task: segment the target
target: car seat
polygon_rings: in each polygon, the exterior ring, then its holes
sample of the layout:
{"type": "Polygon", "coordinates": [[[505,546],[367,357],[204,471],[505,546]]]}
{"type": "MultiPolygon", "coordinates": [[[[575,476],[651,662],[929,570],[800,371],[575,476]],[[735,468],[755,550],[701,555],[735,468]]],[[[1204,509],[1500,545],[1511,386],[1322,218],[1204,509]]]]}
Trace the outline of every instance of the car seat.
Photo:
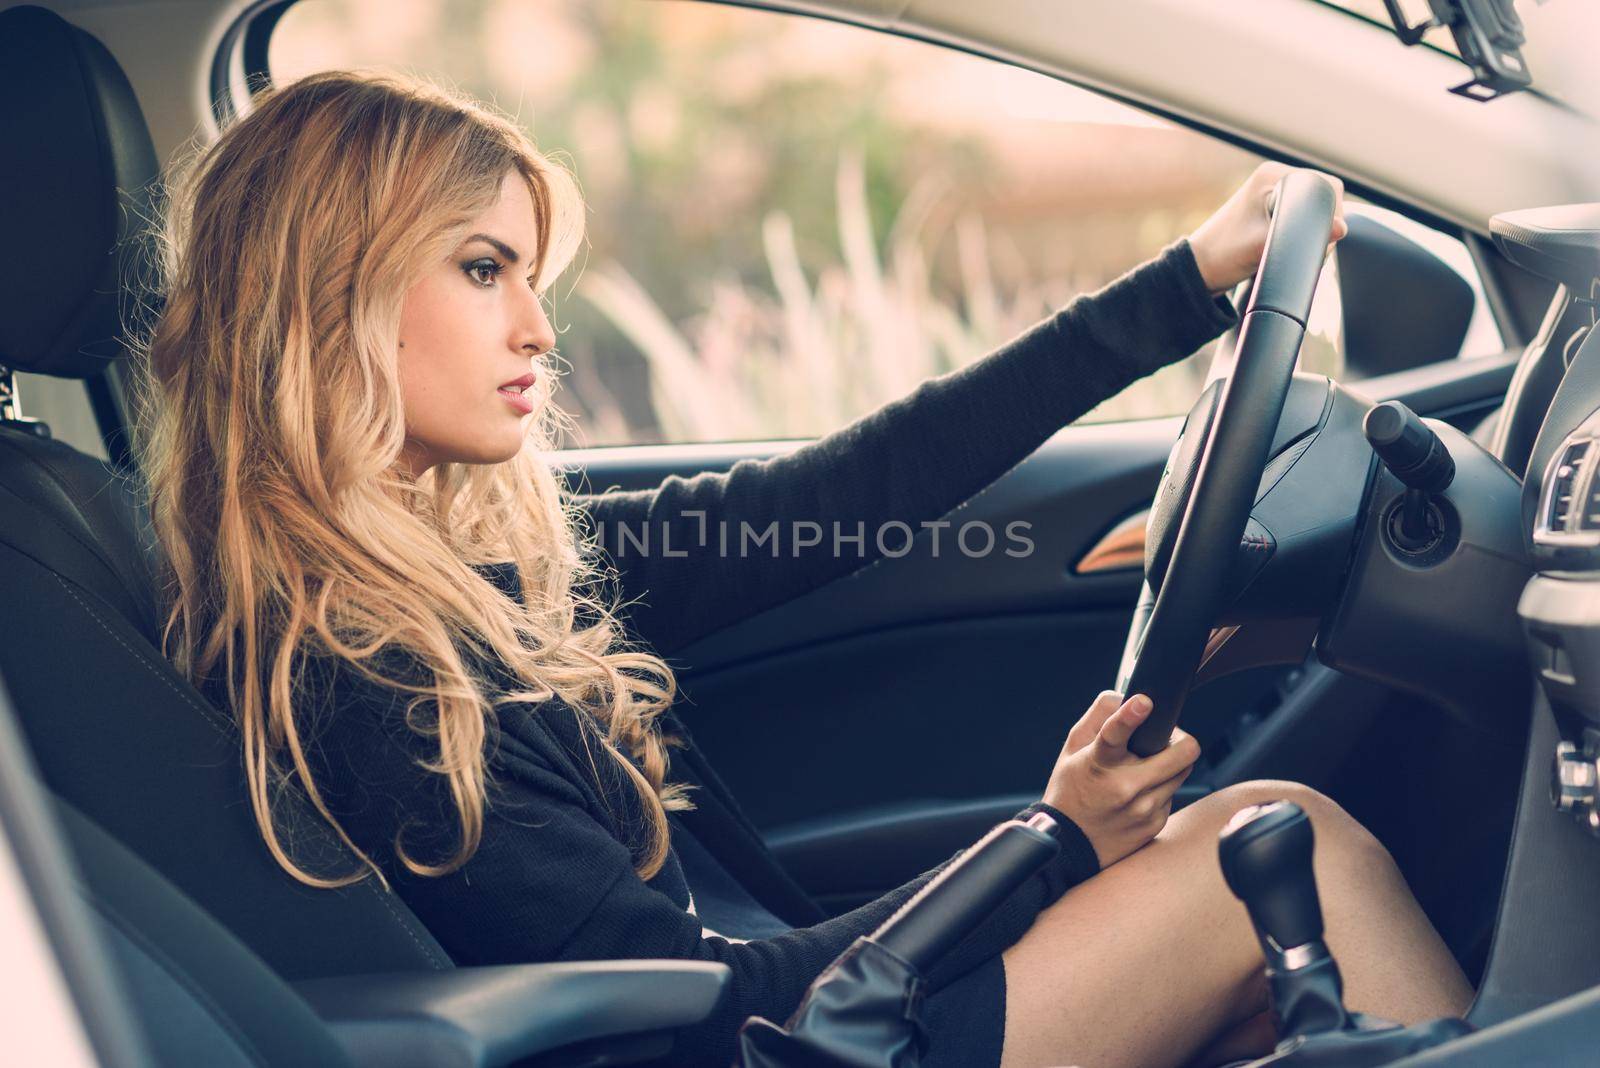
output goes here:
{"type": "MultiPolygon", "coordinates": [[[[399,898],[372,879],[334,891],[308,888],[281,871],[261,842],[247,797],[240,739],[230,716],[210,704],[171,667],[158,650],[155,549],[135,478],[126,470],[50,439],[37,424],[13,418],[0,423],[0,670],[41,779],[61,810],[105,900],[181,902],[151,915],[189,917],[135,925],[156,949],[191,939],[227,946],[206,959],[256,960],[273,980],[316,981],[333,1015],[367,1022],[354,1030],[377,1042],[405,1031],[369,1025],[409,1016],[418,1020],[469,989],[484,1007],[482,982],[492,979],[523,1027],[546,1024],[546,1044],[611,1033],[667,1033],[710,1012],[727,970],[684,962],[636,967],[656,991],[621,983],[622,962],[502,970],[455,969],[447,954],[399,898]],[[192,917],[207,916],[220,926],[201,937],[192,917]],[[343,991],[329,977],[367,976],[343,991]],[[549,984],[564,975],[578,978],[554,995],[549,984]]],[[[11,369],[104,383],[128,355],[123,329],[137,301],[130,286],[150,276],[151,244],[144,236],[159,166],[132,88],[111,54],[92,36],[40,7],[0,10],[0,233],[9,244],[0,260],[0,375],[11,369]]],[[[283,802],[314,862],[339,860],[343,848],[300,796],[290,793],[283,802]]],[[[247,1018],[251,984],[226,994],[247,1018]]],[[[265,1056],[253,1063],[298,1063],[265,1056]]]]}

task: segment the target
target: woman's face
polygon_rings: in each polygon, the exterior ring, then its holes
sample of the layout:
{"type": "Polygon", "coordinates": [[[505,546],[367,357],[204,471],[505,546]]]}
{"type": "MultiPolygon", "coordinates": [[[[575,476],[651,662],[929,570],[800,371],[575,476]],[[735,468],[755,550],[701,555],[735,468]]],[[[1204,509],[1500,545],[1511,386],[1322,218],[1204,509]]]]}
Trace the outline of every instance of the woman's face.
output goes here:
{"type": "Polygon", "coordinates": [[[533,356],[550,351],[555,335],[530,278],[536,250],[536,218],[532,196],[522,175],[513,171],[503,180],[498,201],[471,224],[468,239],[423,275],[406,293],[401,314],[398,365],[405,416],[406,444],[400,463],[416,477],[440,462],[487,464],[502,462],[518,454],[542,384],[529,389],[525,400],[519,390],[533,383],[533,356]]]}

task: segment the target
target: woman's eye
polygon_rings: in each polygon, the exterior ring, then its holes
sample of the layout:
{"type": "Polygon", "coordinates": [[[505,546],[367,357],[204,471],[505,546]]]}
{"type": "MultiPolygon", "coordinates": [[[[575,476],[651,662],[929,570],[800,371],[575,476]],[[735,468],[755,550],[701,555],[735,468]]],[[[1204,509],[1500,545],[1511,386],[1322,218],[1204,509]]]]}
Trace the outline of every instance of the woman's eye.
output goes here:
{"type": "Polygon", "coordinates": [[[475,283],[486,288],[493,285],[502,268],[495,260],[480,260],[467,265],[465,270],[475,283]]]}

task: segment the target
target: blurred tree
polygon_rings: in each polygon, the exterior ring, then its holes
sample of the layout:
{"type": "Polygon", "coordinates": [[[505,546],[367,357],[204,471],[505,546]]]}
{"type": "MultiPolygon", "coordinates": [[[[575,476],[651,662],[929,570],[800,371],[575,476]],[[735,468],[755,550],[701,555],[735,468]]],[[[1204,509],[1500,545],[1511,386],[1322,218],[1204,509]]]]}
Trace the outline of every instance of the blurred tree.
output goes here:
{"type": "MultiPolygon", "coordinates": [[[[388,65],[438,79],[513,114],[544,150],[572,167],[588,202],[589,241],[574,271],[552,288],[569,406],[587,444],[817,435],[902,393],[922,378],[976,359],[1078,291],[1097,286],[1194,225],[1254,164],[1253,158],[1187,131],[1153,122],[1064,84],[934,46],[813,19],[709,4],[629,0],[305,0],[291,8],[274,35],[271,62],[279,81],[329,66],[388,65]],[[1123,122],[1070,118],[1086,104],[1123,122]]],[[[1186,409],[1204,374],[1188,364],[1138,385],[1091,415],[1095,419],[1169,414],[1186,409]]]]}

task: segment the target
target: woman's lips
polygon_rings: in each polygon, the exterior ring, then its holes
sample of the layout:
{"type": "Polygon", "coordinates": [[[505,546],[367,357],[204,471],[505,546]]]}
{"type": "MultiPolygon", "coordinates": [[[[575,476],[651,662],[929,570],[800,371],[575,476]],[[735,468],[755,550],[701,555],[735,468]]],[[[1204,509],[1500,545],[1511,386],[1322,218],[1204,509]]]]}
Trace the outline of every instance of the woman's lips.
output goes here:
{"type": "Polygon", "coordinates": [[[530,372],[518,378],[502,384],[497,391],[522,413],[526,414],[534,411],[534,404],[532,400],[524,395],[524,391],[531,388],[536,381],[536,373],[530,372]]]}
{"type": "Polygon", "coordinates": [[[531,413],[534,409],[534,403],[519,390],[511,386],[503,386],[498,391],[501,396],[505,397],[510,404],[524,414],[531,413]]]}

